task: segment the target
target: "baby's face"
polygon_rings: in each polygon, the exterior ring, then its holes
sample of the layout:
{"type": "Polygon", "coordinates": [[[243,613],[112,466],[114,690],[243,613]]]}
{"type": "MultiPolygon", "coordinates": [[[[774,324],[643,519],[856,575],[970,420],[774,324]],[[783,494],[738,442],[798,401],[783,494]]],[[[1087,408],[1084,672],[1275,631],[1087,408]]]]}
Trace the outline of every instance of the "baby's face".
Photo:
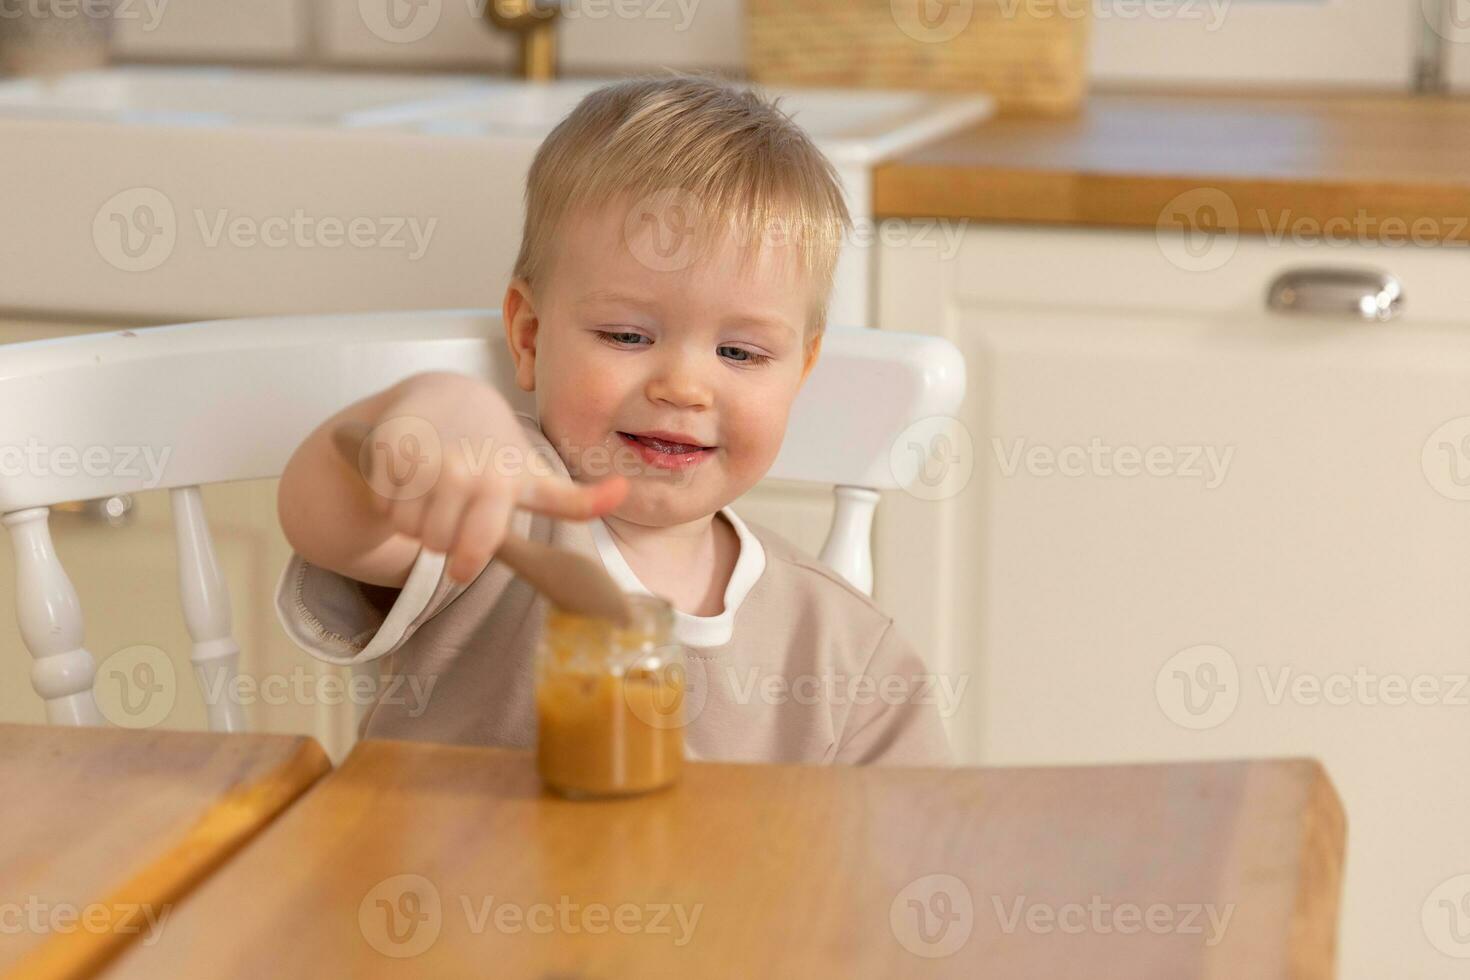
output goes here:
{"type": "Polygon", "coordinates": [[[812,295],[792,247],[778,242],[764,246],[759,258],[740,268],[741,243],[725,240],[687,268],[671,269],[654,246],[668,241],[638,240],[647,229],[625,232],[625,207],[611,206],[568,221],[549,275],[531,300],[538,322],[532,368],[541,426],[576,478],[595,479],[616,472],[628,477],[631,491],[613,516],[646,526],[671,526],[709,515],[744,493],[766,473],[779,451],[793,401],[815,357],[803,340],[812,295]]]}

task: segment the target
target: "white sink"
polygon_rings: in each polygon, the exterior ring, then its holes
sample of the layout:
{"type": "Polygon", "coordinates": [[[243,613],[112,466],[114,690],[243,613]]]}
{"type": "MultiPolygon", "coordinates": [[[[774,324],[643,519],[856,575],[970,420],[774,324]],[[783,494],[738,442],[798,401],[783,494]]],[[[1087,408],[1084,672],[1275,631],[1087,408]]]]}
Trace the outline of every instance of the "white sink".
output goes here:
{"type": "Polygon", "coordinates": [[[267,124],[307,125],[352,125],[355,113],[403,103],[422,105],[426,100],[469,88],[479,80],[471,76],[421,76],[223,69],[127,68],[70,73],[51,80],[22,79],[0,84],[0,114],[39,117],[112,120],[121,122],[216,126],[267,124]]]}
{"type": "MultiPolygon", "coordinates": [[[[761,91],[779,99],[779,105],[801,125],[835,163],[874,163],[934,138],[984,119],[992,109],[988,99],[971,96],[949,96],[917,92],[766,88],[761,91]]],[[[426,134],[540,140],[590,92],[605,84],[606,80],[561,80],[548,83],[484,83],[421,102],[363,111],[355,116],[358,124],[406,129],[426,134]]]]}
{"type": "MultiPolygon", "coordinates": [[[[599,80],[524,83],[467,76],[423,76],[206,68],[123,67],[69,75],[49,84],[26,80],[0,82],[0,266],[0,310],[67,315],[81,320],[161,322],[210,317],[436,307],[498,307],[520,238],[524,176],[543,137],[599,80]]],[[[985,118],[991,109],[987,98],[865,91],[795,90],[774,93],[836,165],[860,234],[845,246],[833,292],[832,322],[866,325],[872,273],[871,167],[887,157],[985,118]]]]}

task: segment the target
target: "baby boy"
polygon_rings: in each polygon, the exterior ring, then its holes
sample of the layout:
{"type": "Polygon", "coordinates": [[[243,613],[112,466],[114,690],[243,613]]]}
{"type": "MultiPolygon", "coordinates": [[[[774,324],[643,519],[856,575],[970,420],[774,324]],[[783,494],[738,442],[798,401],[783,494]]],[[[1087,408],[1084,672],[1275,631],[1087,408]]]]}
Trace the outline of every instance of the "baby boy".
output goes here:
{"type": "Polygon", "coordinates": [[[609,85],[586,97],[543,143],[528,176],[523,241],[503,303],[503,322],[516,385],[534,395],[535,417],[517,413],[497,390],[466,374],[423,372],[347,407],[313,431],[293,454],[279,483],[279,517],[294,552],[277,588],[277,612],[291,637],[315,656],[335,664],[377,663],[381,676],[409,681],[386,685],[359,727],[363,736],[528,748],[535,737],[532,661],[546,601],[493,556],[508,532],[596,557],[625,591],[662,595],[675,609],[674,637],[689,663],[690,715],[684,738],[689,758],[741,762],[944,764],[951,756],[938,709],[922,697],[925,666],[880,608],[840,576],[764,527],[743,521],[728,505],[760,480],[778,455],[793,401],[818,357],[837,255],[849,218],[834,169],[790,118],[755,94],[710,79],[673,75],[609,85]],[[415,493],[392,493],[337,453],[331,432],[347,421],[369,425],[390,447],[417,425],[442,455],[432,484],[415,493]],[[484,465],[484,448],[509,449],[525,466],[484,465]],[[387,692],[428,692],[421,702],[387,692]]]}

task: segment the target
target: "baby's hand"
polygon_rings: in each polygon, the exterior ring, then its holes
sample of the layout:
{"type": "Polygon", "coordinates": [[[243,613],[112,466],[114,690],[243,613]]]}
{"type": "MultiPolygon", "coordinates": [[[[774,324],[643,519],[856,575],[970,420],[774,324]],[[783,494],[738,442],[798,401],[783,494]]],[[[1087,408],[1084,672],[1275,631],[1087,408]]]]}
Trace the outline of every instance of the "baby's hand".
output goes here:
{"type": "Polygon", "coordinates": [[[506,536],[514,506],[565,519],[586,520],[611,511],[627,493],[627,480],[615,475],[593,484],[579,484],[556,474],[546,459],[536,459],[508,402],[493,388],[466,376],[443,371],[415,375],[401,383],[366,435],[358,454],[359,467],[373,491],[374,506],[389,520],[395,530],[420,541],[424,548],[448,555],[447,574],[457,582],[469,582],[479,575],[506,536]]]}

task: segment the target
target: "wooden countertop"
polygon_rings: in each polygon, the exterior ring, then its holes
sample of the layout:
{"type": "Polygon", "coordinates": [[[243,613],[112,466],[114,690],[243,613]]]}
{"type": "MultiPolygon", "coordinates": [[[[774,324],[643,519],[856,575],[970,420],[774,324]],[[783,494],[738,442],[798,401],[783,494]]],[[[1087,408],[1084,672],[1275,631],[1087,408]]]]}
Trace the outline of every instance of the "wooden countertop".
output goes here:
{"type": "Polygon", "coordinates": [[[1470,101],[1447,98],[1300,98],[1094,94],[1074,119],[996,118],[879,167],[874,179],[874,206],[878,216],[1155,228],[1179,196],[1205,187],[1225,192],[1216,216],[1221,226],[1250,234],[1285,228],[1319,229],[1330,220],[1354,222],[1375,239],[1414,240],[1413,222],[1420,221],[1418,237],[1470,242],[1470,101]]]}
{"type": "Polygon", "coordinates": [[[370,740],[181,904],[158,943],[129,945],[105,977],[633,977],[964,977],[1130,978],[1235,977],[1323,980],[1332,977],[1345,828],[1340,802],[1319,764],[1297,760],[1042,769],[920,769],[687,764],[683,782],[669,790],[627,800],[570,802],[543,793],[529,752],[370,740]]]}
{"type": "Polygon", "coordinates": [[[238,850],[331,767],[317,742],[303,737],[4,724],[0,730],[0,906],[6,913],[0,932],[0,974],[19,980],[90,976],[124,946],[160,938],[185,892],[238,850]]]}

